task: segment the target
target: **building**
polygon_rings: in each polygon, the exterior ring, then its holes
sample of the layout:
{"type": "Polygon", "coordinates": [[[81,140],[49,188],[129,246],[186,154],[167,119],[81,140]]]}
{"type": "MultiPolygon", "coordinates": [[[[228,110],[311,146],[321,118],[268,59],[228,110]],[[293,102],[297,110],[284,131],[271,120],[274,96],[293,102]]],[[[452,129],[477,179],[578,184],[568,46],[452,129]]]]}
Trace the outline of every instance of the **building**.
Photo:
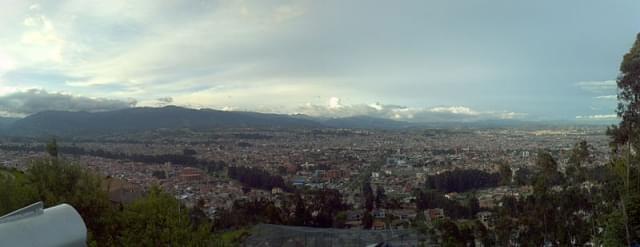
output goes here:
{"type": "Polygon", "coordinates": [[[185,167],[180,171],[179,178],[182,182],[183,181],[195,182],[203,180],[206,177],[203,171],[199,169],[191,167],[185,167]]]}
{"type": "Polygon", "coordinates": [[[432,223],[438,220],[441,220],[445,218],[444,210],[441,208],[434,208],[432,209],[428,209],[424,211],[425,217],[428,223],[432,223]]]}

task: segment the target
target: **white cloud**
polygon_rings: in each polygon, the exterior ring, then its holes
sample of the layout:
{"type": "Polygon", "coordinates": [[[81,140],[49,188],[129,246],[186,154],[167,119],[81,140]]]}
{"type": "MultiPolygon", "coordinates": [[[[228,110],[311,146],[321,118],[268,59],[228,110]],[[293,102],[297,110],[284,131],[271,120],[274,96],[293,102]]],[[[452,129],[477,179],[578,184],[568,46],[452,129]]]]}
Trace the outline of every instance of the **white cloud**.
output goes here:
{"type": "Polygon", "coordinates": [[[612,120],[617,119],[617,115],[615,114],[595,114],[597,115],[593,115],[577,116],[574,118],[579,119],[583,119],[600,120],[612,120]]]}
{"type": "Polygon", "coordinates": [[[384,108],[384,106],[378,102],[371,104],[368,105],[371,107],[379,111],[383,110],[384,108]]]}
{"type": "Polygon", "coordinates": [[[605,80],[603,81],[583,81],[576,83],[576,87],[577,86],[584,90],[596,93],[609,92],[615,91],[617,84],[615,80],[605,80]]]}
{"type": "Polygon", "coordinates": [[[461,106],[451,106],[447,107],[435,107],[430,109],[430,111],[434,112],[445,113],[459,114],[472,115],[478,115],[478,113],[467,107],[461,106]]]}
{"type": "Polygon", "coordinates": [[[274,18],[276,22],[283,22],[300,16],[304,14],[306,10],[301,6],[300,5],[296,5],[290,4],[292,5],[282,5],[277,7],[274,11],[274,18]]]}
{"type": "Polygon", "coordinates": [[[19,91],[18,88],[14,87],[8,87],[0,86],[0,96],[2,96],[13,93],[19,91]]]}
{"type": "Polygon", "coordinates": [[[463,106],[442,106],[422,108],[409,107],[396,105],[388,105],[379,103],[367,104],[342,104],[339,98],[335,97],[331,97],[328,102],[327,106],[308,103],[297,108],[294,112],[317,117],[335,117],[333,118],[356,116],[366,116],[391,119],[414,122],[430,122],[453,121],[470,121],[494,119],[518,119],[526,116],[526,114],[513,112],[499,111],[479,111],[463,106]]]}
{"type": "Polygon", "coordinates": [[[61,36],[55,27],[52,21],[48,17],[41,13],[39,5],[34,5],[30,6],[30,12],[27,17],[23,20],[23,25],[26,27],[21,36],[20,42],[25,46],[20,50],[27,59],[32,60],[29,62],[41,62],[46,60],[57,63],[62,62],[64,58],[63,55],[64,50],[67,43],[61,36]],[[42,54],[46,54],[46,56],[42,56],[42,54]]]}
{"type": "Polygon", "coordinates": [[[605,95],[601,96],[597,96],[595,97],[596,99],[609,100],[613,100],[617,99],[617,95],[605,95]]]}
{"type": "Polygon", "coordinates": [[[16,65],[12,58],[3,51],[0,48],[0,77],[2,76],[4,72],[14,69],[16,65]]]}
{"type": "Polygon", "coordinates": [[[339,109],[343,107],[343,105],[341,103],[341,99],[337,97],[332,97],[329,99],[328,108],[331,109],[339,109]]]}

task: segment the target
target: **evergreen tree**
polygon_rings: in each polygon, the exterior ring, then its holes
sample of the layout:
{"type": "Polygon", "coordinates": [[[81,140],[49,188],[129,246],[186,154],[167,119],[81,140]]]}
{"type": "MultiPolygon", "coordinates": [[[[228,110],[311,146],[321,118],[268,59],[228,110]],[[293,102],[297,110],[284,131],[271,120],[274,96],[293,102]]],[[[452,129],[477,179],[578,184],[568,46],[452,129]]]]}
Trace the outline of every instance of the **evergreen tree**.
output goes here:
{"type": "MultiPolygon", "coordinates": [[[[637,165],[638,161],[637,149],[640,151],[640,35],[639,33],[635,42],[629,52],[623,56],[623,60],[620,66],[620,74],[617,80],[618,92],[618,105],[617,114],[622,120],[617,126],[613,126],[606,131],[611,137],[611,144],[613,152],[618,155],[614,159],[612,168],[615,170],[622,182],[622,187],[617,189],[619,196],[619,209],[621,212],[626,245],[629,245],[640,242],[640,222],[635,218],[640,216],[640,195],[640,170],[637,165]]],[[[619,229],[609,224],[607,228],[612,230],[619,229]]],[[[620,234],[606,234],[607,237],[618,236],[620,234]]],[[[612,216],[618,215],[615,211],[612,216]]]]}
{"type": "Polygon", "coordinates": [[[367,212],[371,212],[373,210],[374,206],[375,197],[370,183],[367,179],[363,184],[362,189],[363,196],[364,202],[364,208],[365,208],[367,212]]]}

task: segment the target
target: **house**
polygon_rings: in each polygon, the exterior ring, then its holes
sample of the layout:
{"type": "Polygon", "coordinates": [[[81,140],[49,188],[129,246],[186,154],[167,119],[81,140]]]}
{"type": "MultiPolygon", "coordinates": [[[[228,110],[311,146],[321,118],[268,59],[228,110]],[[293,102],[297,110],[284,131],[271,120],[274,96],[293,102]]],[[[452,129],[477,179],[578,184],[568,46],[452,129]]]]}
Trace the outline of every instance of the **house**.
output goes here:
{"type": "Polygon", "coordinates": [[[393,229],[409,229],[411,225],[412,224],[408,221],[404,220],[396,219],[397,220],[393,220],[390,224],[390,228],[393,229]]]}
{"type": "Polygon", "coordinates": [[[385,210],[383,209],[377,209],[373,211],[373,214],[374,218],[380,219],[384,219],[386,216],[385,210]]]}
{"type": "Polygon", "coordinates": [[[362,225],[363,212],[359,210],[351,210],[346,212],[347,219],[346,220],[345,224],[347,228],[360,228],[362,225]]]}
{"type": "Polygon", "coordinates": [[[283,193],[283,189],[278,187],[274,187],[273,189],[272,187],[272,194],[281,194],[283,193]]]}
{"type": "Polygon", "coordinates": [[[196,168],[190,167],[185,167],[180,171],[179,178],[182,182],[183,181],[195,182],[203,180],[206,176],[205,173],[201,170],[196,168]]]}
{"type": "Polygon", "coordinates": [[[362,220],[363,216],[363,215],[362,211],[358,210],[348,210],[350,211],[346,211],[347,219],[347,221],[358,221],[362,220]]]}
{"type": "Polygon", "coordinates": [[[306,182],[305,178],[299,177],[301,178],[296,178],[292,180],[292,184],[295,186],[304,186],[306,182]]]}
{"type": "Polygon", "coordinates": [[[438,220],[441,220],[445,218],[445,216],[444,212],[442,208],[436,208],[432,209],[428,209],[424,211],[425,217],[428,223],[432,223],[438,220]]]}
{"type": "Polygon", "coordinates": [[[385,224],[383,220],[376,219],[373,221],[372,228],[374,230],[384,230],[386,228],[385,225],[385,224]]]}
{"type": "Polygon", "coordinates": [[[402,220],[406,220],[410,221],[415,219],[417,215],[418,214],[414,211],[416,210],[404,209],[399,209],[397,210],[389,210],[388,214],[394,215],[393,216],[397,219],[402,220]]]}

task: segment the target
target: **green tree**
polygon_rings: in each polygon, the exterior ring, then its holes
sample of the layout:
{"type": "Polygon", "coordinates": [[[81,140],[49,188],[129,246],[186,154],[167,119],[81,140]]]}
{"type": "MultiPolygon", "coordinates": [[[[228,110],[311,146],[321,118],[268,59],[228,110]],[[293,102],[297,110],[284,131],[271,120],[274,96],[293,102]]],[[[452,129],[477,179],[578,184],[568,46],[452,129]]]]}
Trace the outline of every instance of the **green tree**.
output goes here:
{"type": "MultiPolygon", "coordinates": [[[[632,164],[638,164],[636,150],[640,150],[640,142],[638,141],[640,130],[640,34],[638,34],[635,42],[627,54],[624,55],[623,60],[620,66],[620,74],[617,80],[618,92],[618,103],[617,114],[622,120],[617,126],[613,126],[607,130],[607,134],[611,136],[611,144],[614,154],[618,155],[614,159],[614,168],[622,181],[623,187],[619,189],[619,209],[622,213],[626,244],[627,245],[640,241],[640,232],[635,229],[640,229],[632,215],[636,212],[640,211],[640,202],[637,201],[637,196],[640,192],[640,169],[632,164]],[[635,179],[633,179],[632,171],[635,175],[635,179]],[[624,158],[624,161],[618,161],[624,158]]],[[[618,236],[615,234],[604,234],[608,236],[618,236]]],[[[613,226],[606,229],[615,229],[613,226]]]]}
{"type": "Polygon", "coordinates": [[[606,218],[608,218],[606,222],[604,234],[602,242],[603,242],[604,246],[619,246],[621,247],[626,245],[626,236],[624,224],[624,219],[621,212],[618,211],[611,214],[606,218]]]}
{"type": "Polygon", "coordinates": [[[511,185],[512,177],[512,173],[511,166],[507,163],[504,162],[499,165],[500,183],[502,185],[511,185]]]}
{"type": "Polygon", "coordinates": [[[339,212],[336,216],[335,219],[333,223],[333,227],[336,228],[345,228],[347,219],[347,214],[343,212],[339,212]]]}
{"type": "Polygon", "coordinates": [[[305,226],[310,220],[311,216],[309,212],[307,211],[305,203],[300,194],[296,193],[295,196],[295,206],[294,217],[292,221],[293,225],[301,226],[305,226]]]}
{"type": "Polygon", "coordinates": [[[47,142],[46,149],[47,153],[52,157],[58,157],[58,147],[57,142],[55,138],[52,138],[50,142],[48,144],[47,142]]]}
{"type": "Polygon", "coordinates": [[[639,33],[635,42],[629,52],[623,56],[623,60],[620,66],[620,74],[617,80],[618,92],[618,100],[619,102],[617,112],[622,119],[622,120],[619,124],[619,130],[622,130],[617,134],[622,134],[618,140],[625,141],[627,140],[635,142],[638,136],[638,130],[640,119],[640,50],[640,33],[639,33]]]}
{"type": "Polygon", "coordinates": [[[436,228],[440,233],[442,241],[442,246],[452,247],[465,246],[465,240],[466,238],[460,230],[456,223],[448,219],[443,220],[436,223],[436,228]]]}
{"type": "Polygon", "coordinates": [[[152,187],[147,196],[125,207],[121,217],[122,225],[126,226],[123,230],[119,239],[119,243],[123,246],[170,246],[174,245],[185,246],[207,246],[211,244],[210,229],[209,225],[202,225],[195,231],[191,230],[188,212],[188,209],[183,206],[169,194],[162,192],[158,187],[152,187]]]}
{"type": "Polygon", "coordinates": [[[373,217],[370,212],[364,212],[363,218],[362,220],[362,224],[364,229],[371,229],[371,228],[373,224],[373,217]]]}
{"type": "MultiPolygon", "coordinates": [[[[534,184],[534,191],[537,195],[542,196],[546,196],[553,182],[553,178],[556,177],[557,171],[557,162],[550,153],[546,151],[540,150],[538,153],[536,161],[536,165],[540,171],[537,175],[534,184]]],[[[541,200],[545,200],[548,198],[541,198],[541,200]]]]}
{"type": "Polygon", "coordinates": [[[191,211],[181,206],[179,202],[169,194],[160,191],[156,188],[152,189],[149,196],[130,205],[126,205],[124,211],[117,208],[110,202],[106,190],[102,185],[103,179],[81,166],[51,155],[51,157],[33,160],[24,173],[14,170],[0,169],[0,215],[39,201],[44,202],[46,208],[63,203],[69,204],[75,208],[82,217],[87,227],[88,233],[88,246],[207,246],[212,243],[210,236],[211,226],[208,221],[202,217],[203,212],[191,211]],[[190,221],[189,212],[198,218],[198,222],[190,221]]]}
{"type": "Polygon", "coordinates": [[[471,197],[468,202],[469,213],[471,218],[475,217],[475,216],[479,211],[480,213],[480,206],[478,198],[475,195],[471,197]]]}
{"type": "Polygon", "coordinates": [[[6,214],[35,202],[38,201],[38,196],[34,188],[29,184],[24,174],[17,170],[0,168],[0,215],[6,214]]]}
{"type": "Polygon", "coordinates": [[[385,204],[386,200],[386,197],[384,187],[380,185],[379,187],[378,185],[376,189],[375,202],[378,208],[383,208],[385,204]]]}
{"type": "Polygon", "coordinates": [[[37,196],[37,199],[44,202],[45,206],[53,206],[63,203],[67,203],[73,206],[80,214],[88,227],[89,233],[89,240],[108,244],[114,241],[114,237],[117,233],[116,213],[109,200],[106,191],[101,185],[101,178],[78,165],[72,164],[65,160],[57,159],[55,156],[51,158],[35,160],[31,162],[30,166],[25,175],[29,187],[33,188],[37,196]]]}
{"type": "Polygon", "coordinates": [[[375,199],[374,193],[370,183],[368,179],[363,183],[362,190],[364,202],[364,208],[368,211],[366,212],[370,212],[373,210],[375,199]]]}
{"type": "Polygon", "coordinates": [[[538,153],[536,161],[536,165],[544,176],[549,177],[553,176],[554,174],[557,170],[557,162],[549,152],[542,150],[541,149],[538,153]]]}
{"type": "Polygon", "coordinates": [[[568,179],[574,184],[582,182],[586,179],[584,164],[592,162],[590,155],[591,155],[591,146],[587,142],[583,140],[575,144],[571,152],[568,162],[568,166],[565,172],[568,179]]]}

